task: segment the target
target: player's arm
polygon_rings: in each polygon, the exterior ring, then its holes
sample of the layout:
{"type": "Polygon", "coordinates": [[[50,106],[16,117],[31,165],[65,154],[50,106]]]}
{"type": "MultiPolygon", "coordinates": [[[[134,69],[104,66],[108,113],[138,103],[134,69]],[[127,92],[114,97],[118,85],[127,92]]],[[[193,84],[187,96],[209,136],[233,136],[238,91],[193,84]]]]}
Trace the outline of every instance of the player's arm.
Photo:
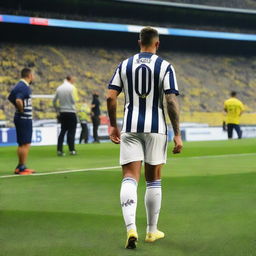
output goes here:
{"type": "Polygon", "coordinates": [[[179,153],[181,152],[183,145],[180,132],[179,117],[179,106],[176,95],[174,94],[166,94],[166,98],[168,115],[171,121],[174,133],[174,141],[175,145],[173,151],[174,154],[179,153]]]}
{"type": "Polygon", "coordinates": [[[166,96],[167,108],[168,114],[171,121],[174,133],[174,144],[173,152],[174,154],[179,153],[181,152],[183,145],[180,133],[179,122],[179,106],[176,95],[179,95],[178,86],[176,79],[175,71],[172,65],[169,64],[166,70],[165,77],[164,75],[163,82],[163,86],[164,92],[166,96]]]}
{"type": "Polygon", "coordinates": [[[58,101],[58,96],[57,92],[56,92],[53,99],[53,106],[56,112],[58,113],[59,111],[59,107],[57,103],[58,101]]]}
{"type": "Polygon", "coordinates": [[[225,101],[224,104],[224,110],[227,114],[227,105],[225,101]]]}
{"type": "Polygon", "coordinates": [[[117,126],[116,118],[117,100],[118,95],[121,93],[123,85],[122,81],[121,76],[122,63],[120,63],[116,69],[113,75],[108,87],[107,104],[108,113],[110,121],[110,126],[109,135],[112,142],[118,144],[120,143],[120,132],[117,126]]]}
{"type": "Polygon", "coordinates": [[[16,108],[17,108],[20,113],[23,113],[24,111],[24,107],[23,100],[19,98],[18,97],[15,101],[16,108]]]}
{"type": "Polygon", "coordinates": [[[245,109],[245,105],[244,107],[243,103],[241,103],[241,107],[240,116],[244,113],[245,109]]]}
{"type": "Polygon", "coordinates": [[[17,109],[20,113],[23,113],[24,111],[24,103],[23,101],[25,97],[26,93],[27,92],[23,90],[25,89],[20,89],[17,93],[15,99],[15,105],[17,109]]]}
{"type": "Polygon", "coordinates": [[[120,92],[116,91],[118,90],[109,89],[108,91],[107,100],[107,105],[108,113],[110,121],[110,129],[109,134],[110,138],[113,143],[118,144],[120,143],[120,132],[117,126],[116,116],[117,102],[117,98],[120,92]]]}

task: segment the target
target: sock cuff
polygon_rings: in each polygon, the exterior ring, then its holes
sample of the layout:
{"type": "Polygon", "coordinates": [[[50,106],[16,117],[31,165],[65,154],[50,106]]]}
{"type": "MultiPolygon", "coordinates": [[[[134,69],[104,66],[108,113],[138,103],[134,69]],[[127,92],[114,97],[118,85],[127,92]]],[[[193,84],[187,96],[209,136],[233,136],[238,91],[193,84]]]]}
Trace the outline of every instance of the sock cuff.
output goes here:
{"type": "Polygon", "coordinates": [[[135,185],[137,188],[137,181],[135,179],[128,177],[127,177],[123,179],[122,182],[123,183],[131,183],[135,185]]]}
{"type": "Polygon", "coordinates": [[[146,187],[149,188],[161,188],[161,179],[156,180],[152,181],[147,181],[146,183],[146,187]]]}

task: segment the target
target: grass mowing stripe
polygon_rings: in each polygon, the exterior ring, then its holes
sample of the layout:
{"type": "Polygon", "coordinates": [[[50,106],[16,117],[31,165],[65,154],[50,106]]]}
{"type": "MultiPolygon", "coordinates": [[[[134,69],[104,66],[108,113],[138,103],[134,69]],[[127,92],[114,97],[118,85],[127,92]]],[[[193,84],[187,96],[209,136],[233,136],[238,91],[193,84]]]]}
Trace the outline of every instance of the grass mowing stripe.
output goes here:
{"type": "MultiPolygon", "coordinates": [[[[57,171],[52,172],[36,173],[28,176],[39,176],[50,175],[59,174],[74,173],[78,172],[97,171],[114,169],[118,169],[122,167],[120,166],[114,166],[110,167],[102,167],[96,168],[78,169],[71,170],[57,171]]],[[[256,155],[256,153],[246,153],[242,154],[234,154],[216,155],[201,156],[183,157],[173,158],[171,157],[167,159],[171,159],[171,161],[175,160],[184,159],[197,159],[214,158],[218,158],[238,156],[249,156],[256,155]]],[[[8,175],[0,176],[0,178],[9,178],[20,177],[24,175],[18,175],[12,174],[14,175],[8,175]]]]}
{"type": "Polygon", "coordinates": [[[239,154],[231,154],[215,155],[204,155],[200,156],[184,157],[176,157],[178,158],[168,157],[168,159],[176,160],[179,159],[196,159],[211,158],[227,157],[240,156],[251,156],[256,155],[256,153],[243,153],[239,154]]]}

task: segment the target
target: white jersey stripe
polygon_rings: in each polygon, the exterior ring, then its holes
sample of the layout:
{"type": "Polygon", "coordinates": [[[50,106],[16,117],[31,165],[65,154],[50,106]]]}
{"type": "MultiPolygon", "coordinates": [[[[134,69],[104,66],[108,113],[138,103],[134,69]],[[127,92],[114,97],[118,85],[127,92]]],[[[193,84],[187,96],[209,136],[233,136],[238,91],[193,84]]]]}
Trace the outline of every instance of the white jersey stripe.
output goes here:
{"type": "Polygon", "coordinates": [[[142,52],[131,57],[120,63],[115,72],[109,85],[109,89],[114,89],[120,91],[124,90],[125,98],[125,107],[124,120],[122,132],[132,132],[155,133],[166,134],[166,125],[163,108],[163,94],[172,93],[178,95],[179,93],[174,68],[166,61],[154,54],[146,52],[142,52]]]}

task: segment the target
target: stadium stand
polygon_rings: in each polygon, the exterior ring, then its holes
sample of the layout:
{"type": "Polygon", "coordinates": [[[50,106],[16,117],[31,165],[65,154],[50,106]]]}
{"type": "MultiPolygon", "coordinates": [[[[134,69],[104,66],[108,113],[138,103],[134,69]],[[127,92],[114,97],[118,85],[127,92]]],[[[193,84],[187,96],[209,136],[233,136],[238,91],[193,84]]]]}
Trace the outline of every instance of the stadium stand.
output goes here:
{"type": "MultiPolygon", "coordinates": [[[[33,94],[53,94],[56,88],[62,81],[66,75],[72,72],[78,79],[77,84],[81,101],[91,102],[91,94],[95,88],[100,91],[103,103],[107,85],[117,64],[125,58],[137,52],[137,34],[103,31],[91,31],[28,25],[4,24],[0,22],[0,30],[5,34],[0,45],[0,120],[11,120],[13,109],[6,101],[6,96],[19,77],[19,70],[25,66],[31,67],[36,71],[37,79],[33,88],[33,94]]],[[[178,78],[178,82],[182,93],[180,98],[182,115],[182,121],[208,123],[212,125],[220,125],[223,120],[223,101],[228,97],[230,90],[236,90],[242,101],[246,103],[246,113],[243,117],[242,123],[247,124],[255,123],[256,104],[254,97],[256,90],[256,75],[254,71],[256,67],[256,48],[254,42],[178,37],[163,37],[159,54],[171,62],[175,66],[178,78]]],[[[256,15],[237,14],[209,11],[201,11],[185,8],[158,7],[149,5],[141,6],[113,0],[109,1],[102,0],[86,1],[65,1],[60,5],[58,0],[48,1],[47,5],[43,4],[43,0],[29,1],[6,1],[1,4],[0,10],[2,14],[14,14],[50,18],[69,19],[89,21],[111,22],[121,24],[148,25],[188,29],[245,33],[255,34],[256,15]]],[[[197,0],[179,0],[178,3],[215,5],[234,8],[246,8],[255,9],[255,1],[250,0],[244,1],[232,0],[228,1],[212,0],[203,1],[197,0]]],[[[55,118],[50,99],[34,98],[34,119],[55,118]]],[[[123,97],[120,101],[119,117],[121,117],[123,97]]],[[[101,108],[106,112],[106,105],[101,108]]]]}
{"type": "Polygon", "coordinates": [[[203,2],[207,4],[216,2],[216,5],[223,6],[223,3],[228,3],[230,7],[237,8],[241,7],[242,5],[246,8],[255,9],[255,4],[253,0],[243,1],[237,1],[233,0],[227,1],[200,1],[195,0],[187,1],[187,7],[177,7],[156,5],[152,5],[151,2],[162,2],[160,1],[144,1],[149,3],[141,5],[135,1],[125,2],[118,0],[102,0],[84,1],[80,0],[72,1],[73,0],[62,1],[60,5],[58,0],[48,1],[47,5],[41,0],[36,1],[29,0],[25,1],[4,1],[0,6],[1,13],[9,14],[29,16],[66,19],[98,21],[115,23],[134,24],[164,26],[169,27],[185,26],[188,28],[216,30],[223,31],[227,30],[237,32],[241,29],[243,32],[255,31],[256,17],[255,13],[250,15],[246,13],[233,13],[222,11],[217,12],[209,10],[198,10],[191,8],[189,4],[203,4],[203,2]]]}
{"type": "MultiPolygon", "coordinates": [[[[9,121],[12,117],[12,108],[7,104],[6,97],[11,88],[16,82],[19,77],[19,70],[25,66],[32,67],[36,72],[37,79],[33,87],[33,94],[53,94],[57,86],[61,83],[65,76],[71,72],[78,78],[77,84],[81,101],[90,102],[92,93],[96,88],[101,94],[101,98],[104,99],[107,85],[117,64],[123,59],[135,53],[130,50],[117,50],[94,47],[96,48],[44,45],[12,44],[2,44],[0,47],[0,84],[1,88],[0,101],[0,106],[9,121]]],[[[230,90],[235,89],[242,101],[246,102],[247,113],[255,112],[256,104],[254,97],[256,93],[256,75],[254,71],[256,64],[256,57],[222,55],[218,56],[209,54],[187,53],[168,51],[160,51],[160,55],[167,59],[175,66],[178,78],[178,82],[182,93],[180,98],[182,115],[183,121],[194,122],[206,122],[213,125],[220,125],[223,119],[222,111],[223,107],[223,101],[228,97],[230,90]]],[[[55,118],[50,99],[43,99],[37,98],[33,100],[35,119],[50,118],[55,118]]],[[[251,115],[245,115],[242,122],[248,124],[256,121],[251,115]]],[[[123,98],[120,101],[120,113],[122,112],[123,98]]],[[[106,112],[106,106],[104,100],[102,100],[103,104],[102,109],[106,112]]],[[[4,120],[4,115],[0,113],[0,118],[4,120]]]]}
{"type": "Polygon", "coordinates": [[[242,1],[238,0],[231,0],[227,1],[217,0],[177,0],[173,1],[167,0],[155,0],[161,2],[174,2],[178,3],[195,4],[202,5],[217,6],[226,7],[237,8],[252,9],[256,9],[256,2],[253,0],[246,0],[242,1]]]}

